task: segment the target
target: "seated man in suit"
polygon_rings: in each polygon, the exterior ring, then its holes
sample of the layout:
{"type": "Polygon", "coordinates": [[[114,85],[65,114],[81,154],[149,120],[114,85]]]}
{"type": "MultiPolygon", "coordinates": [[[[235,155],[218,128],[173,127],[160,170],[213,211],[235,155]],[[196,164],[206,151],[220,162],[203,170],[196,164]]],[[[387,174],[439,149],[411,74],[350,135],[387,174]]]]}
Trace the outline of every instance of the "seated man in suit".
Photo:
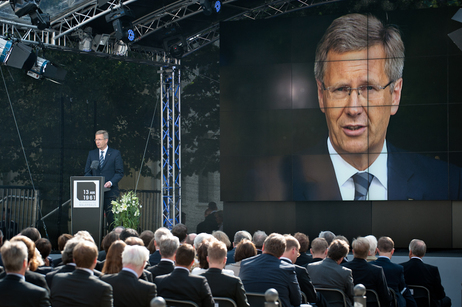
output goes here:
{"type": "Polygon", "coordinates": [[[214,302],[210,288],[206,278],[202,276],[192,275],[189,273],[195,259],[195,248],[188,244],[184,244],[179,247],[175,256],[176,266],[172,273],[165,275],[157,276],[154,281],[157,286],[158,295],[166,299],[187,300],[195,302],[199,307],[214,307],[214,302]]]}
{"type": "Polygon", "coordinates": [[[377,248],[379,255],[378,259],[370,263],[376,265],[377,265],[383,268],[387,282],[389,288],[393,289],[397,297],[398,307],[417,307],[416,303],[405,283],[404,275],[404,271],[402,266],[391,262],[390,260],[394,252],[394,243],[392,239],[388,237],[380,237],[377,244],[377,248]]]}
{"type": "Polygon", "coordinates": [[[64,249],[62,253],[62,261],[63,265],[56,268],[50,272],[46,274],[45,278],[49,288],[51,289],[52,285],[53,277],[58,273],[66,273],[74,271],[76,266],[74,262],[73,251],[75,247],[81,240],[78,238],[72,238],[65,243],[64,249]]]}
{"type": "Polygon", "coordinates": [[[237,246],[242,239],[247,239],[250,241],[252,241],[252,237],[249,232],[248,232],[244,230],[240,230],[242,231],[237,231],[234,236],[233,247],[233,249],[228,252],[227,255],[227,260],[226,264],[236,263],[235,262],[234,255],[237,246]]]}
{"type": "Polygon", "coordinates": [[[175,255],[179,246],[179,241],[178,237],[171,235],[165,235],[160,238],[159,250],[161,257],[160,262],[156,265],[147,268],[152,274],[153,280],[158,276],[167,274],[171,273],[174,269],[175,259],[175,255]]]}
{"type": "Polygon", "coordinates": [[[95,244],[86,240],[81,240],[75,247],[73,251],[73,255],[76,268],[73,272],[65,273],[59,273],[54,276],[51,291],[51,299],[53,307],[85,306],[104,307],[109,307],[113,306],[113,293],[112,286],[102,281],[97,277],[93,275],[93,270],[97,262],[98,250],[95,244]]]}
{"type": "Polygon", "coordinates": [[[6,277],[0,280],[0,306],[29,306],[46,307],[51,306],[48,291],[31,283],[25,281],[24,275],[28,267],[28,254],[26,245],[21,241],[11,242],[7,241],[2,247],[0,251],[2,255],[3,263],[7,274],[6,277]]]}
{"type": "MultiPolygon", "coordinates": [[[[343,259],[349,251],[349,246],[344,240],[335,239],[329,247],[327,256],[324,260],[312,263],[311,263],[306,267],[310,275],[313,285],[317,288],[339,289],[345,294],[347,304],[349,307],[353,306],[354,290],[353,279],[351,270],[340,265],[342,263],[343,259]]],[[[342,302],[341,306],[343,306],[342,302]]]]}
{"type": "Polygon", "coordinates": [[[140,307],[149,306],[150,302],[156,295],[156,288],[155,284],[139,279],[143,272],[146,263],[149,257],[149,251],[143,246],[136,245],[132,246],[127,245],[122,253],[122,258],[123,268],[119,273],[103,275],[100,279],[112,286],[113,290],[114,306],[119,307],[133,307],[138,306],[140,307]]]}
{"type": "Polygon", "coordinates": [[[312,256],[312,259],[310,263],[312,263],[324,260],[327,256],[328,250],[328,246],[329,246],[327,242],[324,238],[320,238],[318,237],[313,240],[311,245],[310,252],[312,256]]]}
{"type": "Polygon", "coordinates": [[[226,297],[235,301],[237,305],[242,307],[249,306],[246,296],[244,287],[240,279],[240,278],[223,273],[222,270],[226,262],[227,249],[225,243],[217,240],[212,240],[207,249],[207,260],[209,264],[209,270],[199,275],[206,277],[212,293],[213,297],[226,297]]]}
{"type": "Polygon", "coordinates": [[[241,279],[247,292],[265,293],[267,289],[274,288],[278,291],[279,297],[284,307],[296,306],[300,306],[301,302],[301,297],[300,288],[297,279],[294,265],[286,262],[279,259],[283,254],[286,248],[286,241],[283,235],[273,233],[268,236],[263,245],[263,254],[242,260],[239,276],[241,279]]]}
{"type": "Polygon", "coordinates": [[[312,261],[312,256],[308,255],[307,252],[309,248],[310,241],[308,236],[306,234],[299,232],[298,232],[294,234],[294,236],[298,241],[300,245],[300,251],[299,249],[300,254],[295,263],[296,264],[300,266],[305,266],[312,261]]]}
{"type": "MultiPolygon", "coordinates": [[[[451,299],[446,296],[444,289],[441,283],[441,278],[439,272],[438,267],[424,263],[421,259],[425,256],[426,250],[426,245],[424,241],[418,239],[414,239],[410,242],[409,249],[409,256],[410,260],[401,264],[404,269],[404,277],[407,285],[418,285],[426,287],[430,291],[431,303],[431,307],[447,307],[451,306],[451,299]]],[[[418,300],[415,301],[419,304],[418,300]]]]}
{"type": "Polygon", "coordinates": [[[153,266],[159,263],[161,259],[161,256],[159,250],[159,246],[161,237],[165,235],[171,235],[171,233],[169,229],[165,227],[159,227],[154,233],[154,245],[156,249],[156,251],[150,255],[149,259],[149,263],[152,267],[153,266]]]}
{"type": "MultiPolygon", "coordinates": [[[[363,284],[366,288],[377,292],[381,306],[390,306],[390,302],[392,301],[392,296],[389,290],[383,270],[381,267],[369,263],[366,261],[369,251],[369,241],[363,237],[359,237],[353,240],[352,247],[354,259],[351,261],[343,263],[342,265],[352,270],[354,284],[363,284]]],[[[368,306],[376,306],[376,304],[368,301],[368,306]]]]}
{"type": "Polygon", "coordinates": [[[316,303],[317,299],[316,292],[312,283],[306,267],[304,267],[294,264],[299,255],[300,245],[297,239],[290,235],[285,235],[286,243],[286,248],[284,253],[280,258],[281,260],[294,265],[298,283],[302,292],[306,295],[308,302],[312,303],[316,303]]]}

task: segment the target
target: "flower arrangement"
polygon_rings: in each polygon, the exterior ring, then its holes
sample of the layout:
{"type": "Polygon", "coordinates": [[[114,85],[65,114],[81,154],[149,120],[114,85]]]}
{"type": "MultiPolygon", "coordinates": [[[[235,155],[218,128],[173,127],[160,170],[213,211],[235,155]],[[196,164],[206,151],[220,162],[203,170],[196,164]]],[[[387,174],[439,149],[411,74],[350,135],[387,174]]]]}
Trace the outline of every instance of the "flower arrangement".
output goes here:
{"type": "Polygon", "coordinates": [[[121,196],[118,201],[112,201],[112,211],[114,214],[114,226],[123,226],[129,228],[138,229],[140,212],[141,205],[139,203],[139,199],[134,191],[129,191],[121,196]]]}

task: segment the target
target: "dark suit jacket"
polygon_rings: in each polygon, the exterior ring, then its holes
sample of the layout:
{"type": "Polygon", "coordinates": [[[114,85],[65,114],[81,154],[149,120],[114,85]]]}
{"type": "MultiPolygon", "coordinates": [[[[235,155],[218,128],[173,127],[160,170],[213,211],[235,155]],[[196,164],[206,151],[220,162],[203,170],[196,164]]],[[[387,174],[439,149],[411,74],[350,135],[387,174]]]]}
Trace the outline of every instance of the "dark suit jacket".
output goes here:
{"type": "MultiPolygon", "coordinates": [[[[41,274],[27,270],[25,273],[25,281],[40,287],[46,290],[49,295],[50,292],[50,288],[49,288],[45,279],[45,276],[41,274]]],[[[7,276],[6,272],[4,272],[0,274],[0,279],[2,279],[6,277],[7,276]]]]}
{"type": "Polygon", "coordinates": [[[219,226],[216,220],[216,211],[215,211],[206,216],[206,217],[204,221],[198,224],[196,230],[197,234],[204,232],[207,233],[212,234],[212,232],[219,229],[219,226]]]}
{"type": "Polygon", "coordinates": [[[235,262],[235,261],[234,257],[236,248],[234,247],[233,249],[227,252],[227,259],[226,264],[236,263],[235,262]]]}
{"type": "Polygon", "coordinates": [[[246,296],[244,287],[240,279],[240,278],[222,273],[222,270],[214,268],[210,268],[205,272],[199,275],[205,276],[211,289],[213,297],[226,297],[231,299],[235,301],[238,306],[242,307],[249,306],[246,296]]]}
{"type": "Polygon", "coordinates": [[[51,289],[52,285],[52,281],[54,276],[58,273],[66,273],[73,272],[77,266],[73,265],[66,264],[66,265],[61,266],[46,274],[45,277],[46,282],[49,288],[51,289]]]}
{"type": "Polygon", "coordinates": [[[278,291],[279,297],[284,307],[295,306],[299,306],[301,303],[301,297],[300,288],[296,276],[294,265],[285,262],[269,254],[263,254],[242,260],[239,276],[241,279],[247,292],[265,293],[267,289],[274,288],[278,291]]]}
{"type": "Polygon", "coordinates": [[[161,256],[159,250],[156,250],[155,252],[150,255],[149,260],[149,264],[152,266],[157,265],[161,260],[161,256]]]}
{"type": "Polygon", "coordinates": [[[51,299],[53,307],[85,306],[90,307],[109,307],[113,306],[113,293],[112,286],[102,281],[97,277],[82,269],[77,269],[70,273],[59,273],[54,276],[51,291],[51,299]]]}
{"type": "Polygon", "coordinates": [[[44,289],[28,282],[23,281],[19,276],[13,275],[7,275],[6,277],[0,280],[0,307],[11,307],[15,306],[28,307],[39,306],[41,307],[50,306],[50,300],[48,292],[44,289]]]}
{"type": "Polygon", "coordinates": [[[187,270],[181,268],[177,268],[171,273],[166,275],[158,276],[155,278],[154,282],[157,286],[158,295],[167,298],[182,300],[190,300],[202,307],[214,307],[214,302],[210,288],[205,277],[201,276],[190,275],[187,270]]]}
{"type": "Polygon", "coordinates": [[[147,270],[151,272],[153,279],[154,279],[158,276],[167,274],[171,273],[174,269],[174,265],[173,263],[169,261],[161,260],[157,265],[147,268],[147,270]]]}
{"type": "Polygon", "coordinates": [[[86,163],[85,170],[85,176],[104,176],[106,182],[111,180],[112,186],[109,191],[105,192],[104,196],[105,198],[118,197],[119,191],[118,182],[122,179],[124,174],[122,157],[119,151],[115,149],[108,147],[103,166],[93,171],[90,167],[93,160],[99,160],[99,149],[95,149],[89,152],[86,163]]]}
{"type": "Polygon", "coordinates": [[[313,285],[317,288],[339,289],[345,294],[347,301],[348,306],[353,306],[354,291],[354,287],[352,274],[351,270],[342,266],[338,264],[333,260],[329,258],[325,258],[324,260],[317,262],[310,263],[307,267],[307,269],[310,275],[313,285]]]}
{"type": "MultiPolygon", "coordinates": [[[[388,288],[387,282],[382,268],[378,266],[368,263],[365,259],[355,258],[353,260],[342,264],[343,266],[348,268],[352,270],[354,284],[362,284],[368,289],[376,291],[379,297],[380,302],[381,306],[390,306],[391,298],[391,294],[388,288]]],[[[370,303],[368,300],[368,306],[377,306],[376,304],[370,303]]]]}
{"type": "MultiPolygon", "coordinates": [[[[387,142],[388,158],[387,164],[388,170],[388,200],[455,200],[462,199],[462,169],[454,165],[418,154],[406,152],[395,147],[387,142]]],[[[318,200],[341,200],[341,196],[336,179],[334,169],[327,148],[327,141],[315,154],[293,156],[292,164],[293,174],[293,197],[295,201],[318,200]]]]}
{"type": "MultiPolygon", "coordinates": [[[[317,299],[315,290],[306,267],[303,267],[295,264],[295,270],[300,289],[306,296],[309,303],[316,303],[317,299]]],[[[281,258],[281,260],[291,264],[290,260],[283,258],[281,258]]]]}
{"type": "Polygon", "coordinates": [[[114,307],[150,307],[150,302],[156,295],[156,285],[150,282],[138,279],[132,272],[123,270],[117,274],[110,274],[101,276],[101,280],[111,285],[113,290],[114,307]]]}
{"type": "Polygon", "coordinates": [[[305,267],[309,263],[312,261],[312,256],[305,253],[301,253],[299,257],[297,259],[295,264],[301,266],[305,267]]]}
{"type": "Polygon", "coordinates": [[[407,285],[418,285],[426,287],[430,292],[431,302],[432,306],[438,306],[436,301],[443,299],[446,295],[443,287],[441,283],[441,278],[439,272],[438,267],[424,263],[421,259],[413,258],[408,261],[401,264],[404,269],[404,275],[405,281],[407,285]]]}
{"type": "Polygon", "coordinates": [[[392,263],[388,257],[379,257],[374,261],[369,263],[382,267],[387,281],[388,287],[394,290],[396,294],[399,307],[418,307],[410,292],[407,288],[404,277],[404,270],[402,266],[398,264],[392,263]],[[400,293],[406,288],[403,294],[400,293]]]}

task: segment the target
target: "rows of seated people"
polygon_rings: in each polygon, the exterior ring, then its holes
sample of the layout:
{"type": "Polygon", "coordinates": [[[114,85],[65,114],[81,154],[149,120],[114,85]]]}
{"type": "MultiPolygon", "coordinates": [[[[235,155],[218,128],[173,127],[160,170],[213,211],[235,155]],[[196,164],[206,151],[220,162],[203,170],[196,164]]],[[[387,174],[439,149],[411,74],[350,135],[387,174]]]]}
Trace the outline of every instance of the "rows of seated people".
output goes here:
{"type": "Polygon", "coordinates": [[[268,235],[263,231],[256,231],[253,236],[245,230],[236,232],[232,243],[224,232],[189,234],[185,225],[179,223],[171,230],[163,227],[154,231],[144,231],[140,235],[133,229],[118,227],[105,236],[101,244],[103,249],[99,251],[91,235],[85,231],[79,231],[74,235],[62,234],[57,241],[62,257],[50,259],[51,245],[35,228],[26,228],[18,235],[3,243],[0,236],[0,306],[93,306],[97,307],[112,306],[149,307],[157,295],[169,300],[192,301],[199,306],[214,307],[216,298],[229,298],[239,307],[250,306],[248,296],[255,293],[263,293],[271,287],[277,290],[282,307],[313,305],[321,307],[352,307],[354,303],[354,285],[363,284],[367,290],[367,305],[385,307],[451,307],[451,301],[445,294],[437,267],[427,264],[422,260],[427,249],[423,240],[413,239],[409,246],[409,260],[401,265],[390,262],[394,251],[394,241],[388,237],[375,238],[371,235],[354,239],[351,244],[353,259],[347,260],[350,249],[350,242],[344,236],[335,236],[331,231],[323,231],[310,243],[306,234],[283,235],[276,233],[268,235]],[[426,287],[430,294],[430,301],[412,296],[410,289],[414,286],[426,287]],[[340,294],[343,300],[337,301],[333,292],[340,294]]]}

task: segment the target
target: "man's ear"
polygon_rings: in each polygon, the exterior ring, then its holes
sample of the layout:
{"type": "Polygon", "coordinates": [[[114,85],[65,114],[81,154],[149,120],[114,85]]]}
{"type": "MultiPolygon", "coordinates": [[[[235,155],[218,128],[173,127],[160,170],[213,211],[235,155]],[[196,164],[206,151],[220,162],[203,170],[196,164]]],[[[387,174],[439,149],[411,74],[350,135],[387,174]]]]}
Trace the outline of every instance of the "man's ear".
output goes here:
{"type": "Polygon", "coordinates": [[[322,83],[320,80],[316,80],[317,84],[317,88],[318,98],[319,106],[322,112],[325,113],[325,107],[324,92],[322,83]]]}
{"type": "Polygon", "coordinates": [[[401,95],[402,88],[403,84],[403,79],[401,78],[394,82],[393,87],[392,98],[391,111],[391,115],[395,115],[397,113],[399,106],[401,95]]]}

